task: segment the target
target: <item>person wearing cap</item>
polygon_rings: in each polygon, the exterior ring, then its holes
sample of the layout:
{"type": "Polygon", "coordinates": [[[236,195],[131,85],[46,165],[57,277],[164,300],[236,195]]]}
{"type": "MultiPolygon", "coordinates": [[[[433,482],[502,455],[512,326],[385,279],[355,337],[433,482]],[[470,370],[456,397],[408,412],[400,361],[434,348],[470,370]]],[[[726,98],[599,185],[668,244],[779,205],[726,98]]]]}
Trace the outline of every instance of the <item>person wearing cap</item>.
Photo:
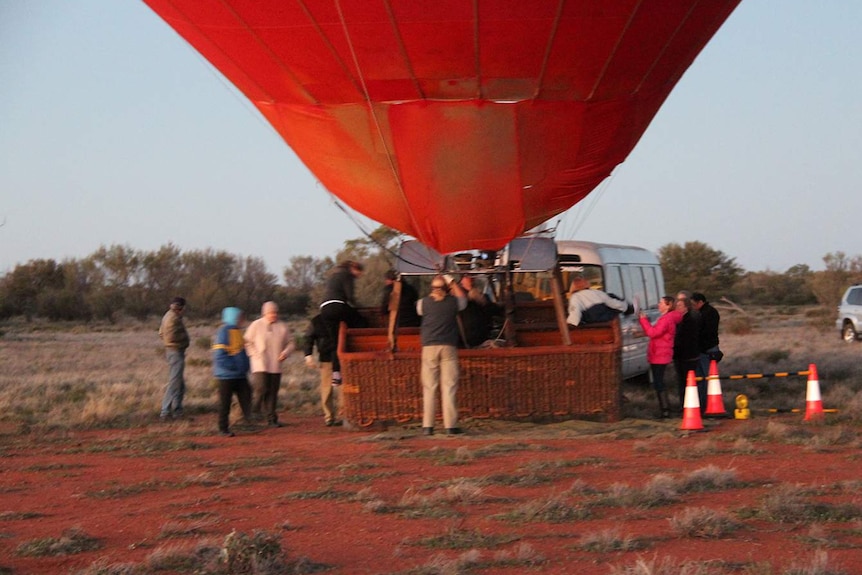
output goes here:
{"type": "Polygon", "coordinates": [[[269,425],[281,428],[277,414],[277,404],[282,374],[282,362],[296,349],[293,336],[287,324],[278,320],[278,305],[272,301],[267,301],[262,305],[260,318],[251,323],[244,334],[246,351],[250,359],[253,389],[252,413],[256,415],[263,413],[269,425]]]}
{"type": "Polygon", "coordinates": [[[341,263],[332,270],[326,282],[323,300],[319,307],[321,316],[329,331],[330,337],[336,344],[336,350],[333,354],[332,361],[333,365],[332,384],[336,386],[341,384],[342,378],[337,350],[339,327],[341,322],[345,322],[348,327],[367,327],[367,320],[357,311],[354,296],[354,282],[364,273],[364,267],[362,263],[350,260],[341,263]]]}
{"type": "Polygon", "coordinates": [[[166,386],[161,405],[160,418],[164,420],[181,417],[183,413],[183,401],[185,389],[184,372],[186,350],[189,346],[190,339],[183,321],[183,317],[186,301],[181,297],[174,297],[171,302],[169,309],[162,318],[158,333],[163,343],[169,369],[168,382],[166,386]]]}
{"type": "Polygon", "coordinates": [[[459,376],[459,367],[457,346],[459,341],[458,313],[467,307],[467,296],[451,275],[437,275],[432,280],[430,294],[417,302],[417,312],[422,318],[420,330],[421,350],[421,380],[423,392],[423,435],[432,435],[436,416],[436,396],[438,387],[441,388],[441,398],[443,421],[448,435],[455,435],[463,432],[458,426],[458,417],[456,394],[459,376]]]}
{"type": "Polygon", "coordinates": [[[227,307],[222,310],[222,321],[214,338],[212,347],[213,361],[213,374],[218,384],[219,407],[218,412],[218,429],[221,436],[233,437],[234,433],[230,430],[229,419],[232,397],[236,396],[246,422],[250,422],[251,412],[250,413],[251,391],[247,377],[250,366],[249,358],[245,349],[245,343],[242,331],[243,313],[238,307],[227,307]]]}
{"type": "Polygon", "coordinates": [[[396,325],[399,327],[416,327],[420,326],[421,320],[416,311],[416,304],[419,298],[418,293],[415,288],[403,279],[399,279],[397,271],[390,269],[385,272],[384,277],[385,283],[381,300],[380,311],[381,315],[386,319],[389,315],[390,301],[396,282],[401,281],[401,290],[398,302],[397,310],[396,325]]]}

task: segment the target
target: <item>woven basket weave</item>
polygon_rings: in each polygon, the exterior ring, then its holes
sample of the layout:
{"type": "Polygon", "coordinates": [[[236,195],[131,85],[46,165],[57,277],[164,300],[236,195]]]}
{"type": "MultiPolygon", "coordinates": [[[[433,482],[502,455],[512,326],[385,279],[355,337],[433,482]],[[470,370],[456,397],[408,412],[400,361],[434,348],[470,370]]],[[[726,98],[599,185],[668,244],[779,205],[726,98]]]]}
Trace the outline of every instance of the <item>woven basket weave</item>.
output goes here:
{"type": "MultiPolygon", "coordinates": [[[[554,330],[532,328],[524,332],[524,341],[543,344],[498,348],[459,350],[460,379],[457,394],[460,418],[491,418],[521,420],[587,419],[611,422],[619,420],[621,413],[621,340],[618,320],[607,324],[571,330],[573,345],[544,344],[560,340],[560,334],[554,330]]],[[[380,328],[347,329],[343,325],[339,339],[339,354],[344,381],[343,390],[344,416],[352,424],[365,427],[378,423],[422,421],[422,389],[420,381],[421,353],[417,328],[407,328],[399,331],[398,352],[388,352],[386,331],[380,328]]]]}

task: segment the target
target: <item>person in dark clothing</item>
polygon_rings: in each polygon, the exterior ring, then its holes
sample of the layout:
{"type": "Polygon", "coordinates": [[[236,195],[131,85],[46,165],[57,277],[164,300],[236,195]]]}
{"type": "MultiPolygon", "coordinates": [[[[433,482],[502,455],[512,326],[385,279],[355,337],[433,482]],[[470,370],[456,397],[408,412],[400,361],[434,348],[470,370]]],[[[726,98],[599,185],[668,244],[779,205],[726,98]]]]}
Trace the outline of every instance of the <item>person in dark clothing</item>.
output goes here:
{"type": "Polygon", "coordinates": [[[704,294],[695,291],[691,297],[693,308],[699,312],[700,318],[700,327],[698,340],[699,356],[697,375],[704,378],[708,376],[711,359],[719,352],[719,333],[720,314],[707,300],[704,294]]]}
{"type": "Polygon", "coordinates": [[[309,326],[304,335],[304,345],[305,365],[310,368],[318,368],[320,372],[320,386],[321,404],[324,416],[326,427],[339,426],[343,423],[340,416],[340,406],[336,409],[335,389],[332,385],[332,359],[335,352],[335,345],[331,338],[327,327],[320,314],[316,314],[311,320],[309,326]],[[316,345],[318,355],[318,362],[314,360],[313,352],[316,345]]]}
{"type": "Polygon", "coordinates": [[[335,267],[326,282],[323,300],[320,306],[320,314],[327,328],[331,340],[335,343],[336,349],[333,353],[332,362],[333,366],[332,385],[340,385],[342,380],[337,352],[339,326],[341,322],[345,322],[348,327],[367,327],[367,320],[357,311],[354,298],[354,288],[355,280],[361,276],[365,267],[359,262],[348,260],[335,267]]]}
{"type": "MultiPolygon", "coordinates": [[[[673,355],[674,366],[677,376],[680,405],[680,412],[684,407],[685,392],[688,372],[697,370],[699,352],[698,348],[699,322],[697,315],[693,311],[691,300],[683,294],[678,294],[675,304],[675,312],[683,316],[677,325],[674,338],[673,355]]],[[[706,380],[698,382],[698,390],[701,412],[705,411],[706,399],[706,380]]]]}
{"type": "Polygon", "coordinates": [[[380,307],[380,313],[384,318],[388,318],[390,302],[396,283],[400,281],[401,287],[397,310],[396,327],[417,327],[421,324],[421,319],[416,310],[416,304],[419,298],[417,290],[404,279],[399,279],[398,273],[394,270],[388,270],[383,277],[385,283],[382,295],[380,307]]]}
{"type": "Polygon", "coordinates": [[[491,336],[494,318],[503,314],[503,308],[490,300],[474,283],[473,276],[465,275],[461,278],[460,286],[467,295],[467,307],[459,314],[462,330],[459,347],[474,348],[487,341],[491,336]]]}

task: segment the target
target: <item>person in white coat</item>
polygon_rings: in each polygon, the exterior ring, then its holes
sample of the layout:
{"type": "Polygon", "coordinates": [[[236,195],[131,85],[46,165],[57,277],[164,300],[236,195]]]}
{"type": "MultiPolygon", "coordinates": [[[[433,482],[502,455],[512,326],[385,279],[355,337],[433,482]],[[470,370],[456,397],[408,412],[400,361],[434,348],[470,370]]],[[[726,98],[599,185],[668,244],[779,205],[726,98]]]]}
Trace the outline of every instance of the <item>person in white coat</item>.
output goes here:
{"type": "Polygon", "coordinates": [[[599,290],[590,289],[590,281],[580,276],[576,276],[572,281],[569,293],[567,324],[575,327],[586,324],[610,321],[621,313],[629,314],[633,312],[633,307],[626,302],[599,290]]]}
{"type": "Polygon", "coordinates": [[[278,305],[272,301],[267,301],[262,306],[261,317],[250,324],[244,335],[246,349],[251,364],[253,392],[252,413],[264,415],[271,426],[281,427],[277,414],[277,402],[282,372],[282,363],[295,348],[294,338],[287,324],[278,320],[278,305]]]}

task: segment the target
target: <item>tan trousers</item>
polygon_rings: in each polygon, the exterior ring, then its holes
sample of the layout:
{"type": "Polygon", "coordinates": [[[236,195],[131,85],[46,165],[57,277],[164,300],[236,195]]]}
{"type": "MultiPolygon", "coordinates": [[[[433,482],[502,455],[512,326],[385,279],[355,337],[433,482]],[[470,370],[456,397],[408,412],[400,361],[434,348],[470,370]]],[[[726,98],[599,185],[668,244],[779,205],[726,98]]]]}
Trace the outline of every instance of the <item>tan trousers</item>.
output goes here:
{"type": "Polygon", "coordinates": [[[456,399],[456,394],[459,376],[459,368],[457,348],[453,346],[436,345],[422,346],[421,365],[421,381],[423,389],[423,427],[433,427],[436,416],[436,393],[439,386],[441,390],[441,400],[444,425],[447,429],[457,427],[458,421],[458,413],[456,399]]]}
{"type": "Polygon", "coordinates": [[[331,384],[332,378],[333,366],[332,362],[320,362],[320,386],[321,404],[324,414],[325,421],[328,423],[341,419],[340,404],[336,408],[335,391],[331,384]]]}

